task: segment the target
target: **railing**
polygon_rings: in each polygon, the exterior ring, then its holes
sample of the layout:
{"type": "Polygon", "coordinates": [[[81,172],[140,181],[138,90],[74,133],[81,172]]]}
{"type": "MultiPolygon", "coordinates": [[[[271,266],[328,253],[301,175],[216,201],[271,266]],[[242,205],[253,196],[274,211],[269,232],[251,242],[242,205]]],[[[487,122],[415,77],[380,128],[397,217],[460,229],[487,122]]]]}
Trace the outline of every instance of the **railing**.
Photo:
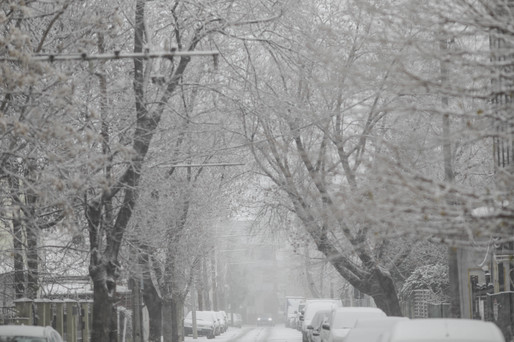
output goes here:
{"type": "Polygon", "coordinates": [[[65,342],[90,342],[90,335],[92,319],[92,301],[58,300],[53,300],[41,299],[37,300],[23,299],[14,300],[15,308],[15,314],[11,319],[11,324],[19,324],[43,326],[51,326],[59,332],[63,338],[65,342]]]}

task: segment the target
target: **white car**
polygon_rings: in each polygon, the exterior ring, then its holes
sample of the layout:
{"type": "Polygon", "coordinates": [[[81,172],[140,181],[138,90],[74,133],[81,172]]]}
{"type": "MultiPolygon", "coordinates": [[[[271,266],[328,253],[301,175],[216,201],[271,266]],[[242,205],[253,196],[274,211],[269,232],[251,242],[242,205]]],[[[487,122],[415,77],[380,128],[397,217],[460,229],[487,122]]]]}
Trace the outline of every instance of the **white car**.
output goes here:
{"type": "Polygon", "coordinates": [[[387,316],[381,309],[369,307],[347,307],[343,308],[338,308],[332,311],[328,323],[322,325],[321,341],[326,342],[342,342],[351,329],[355,326],[358,320],[365,319],[385,317],[387,316]]]}
{"type": "Polygon", "coordinates": [[[0,341],[3,342],[9,341],[10,342],[24,342],[28,341],[33,342],[63,342],[63,340],[59,333],[56,330],[49,326],[44,327],[40,326],[12,325],[4,325],[0,327],[0,341]]]}
{"type": "Polygon", "coordinates": [[[354,328],[352,328],[346,336],[343,342],[360,342],[365,341],[376,342],[383,336],[390,333],[390,332],[398,322],[410,319],[406,317],[392,316],[386,316],[388,317],[383,317],[371,319],[359,319],[356,324],[354,328]]]}
{"type": "Polygon", "coordinates": [[[317,311],[324,310],[331,310],[338,307],[342,306],[341,300],[331,299],[307,299],[305,305],[305,307],[302,314],[300,318],[301,322],[302,342],[308,342],[308,330],[307,328],[310,324],[312,319],[317,311]]]}
{"type": "MultiPolygon", "coordinates": [[[[205,336],[209,339],[214,338],[218,334],[217,331],[218,328],[217,323],[217,318],[213,311],[196,311],[196,322],[197,334],[200,336],[205,336]]],[[[193,315],[191,311],[184,317],[184,334],[185,336],[193,334],[193,315]]]]}
{"type": "Polygon", "coordinates": [[[477,320],[465,319],[445,319],[430,318],[426,319],[414,319],[398,322],[393,329],[387,338],[382,338],[381,341],[395,342],[476,342],[505,342],[504,337],[500,329],[494,323],[477,320]]]}
{"type": "Polygon", "coordinates": [[[227,314],[223,311],[215,311],[217,318],[218,316],[218,320],[220,323],[220,332],[223,333],[228,329],[228,321],[226,315],[227,314]]]}
{"type": "Polygon", "coordinates": [[[311,321],[311,323],[307,326],[308,332],[308,341],[311,342],[320,342],[321,336],[320,337],[321,332],[321,328],[323,323],[327,322],[329,317],[332,310],[318,310],[311,321]]]}

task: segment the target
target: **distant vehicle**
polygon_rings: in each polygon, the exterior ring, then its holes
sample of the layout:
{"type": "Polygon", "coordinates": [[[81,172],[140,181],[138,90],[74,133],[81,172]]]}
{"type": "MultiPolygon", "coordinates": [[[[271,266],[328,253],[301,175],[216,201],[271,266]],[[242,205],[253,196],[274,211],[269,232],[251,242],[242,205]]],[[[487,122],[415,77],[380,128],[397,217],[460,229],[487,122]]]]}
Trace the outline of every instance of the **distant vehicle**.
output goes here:
{"type": "Polygon", "coordinates": [[[0,327],[0,341],[3,342],[63,342],[61,335],[54,329],[50,326],[37,326],[15,325],[4,325],[0,327]]]}
{"type": "Polygon", "coordinates": [[[258,317],[257,318],[257,322],[256,322],[258,326],[266,325],[273,326],[274,324],[273,316],[271,314],[267,313],[256,316],[258,317]]]}
{"type": "Polygon", "coordinates": [[[304,302],[299,305],[299,307],[298,311],[295,315],[294,322],[296,330],[301,331],[303,315],[306,303],[304,302]]]}
{"type": "Polygon", "coordinates": [[[359,319],[353,328],[349,332],[344,339],[344,342],[358,342],[367,341],[376,342],[383,336],[389,336],[391,331],[397,323],[404,320],[410,319],[406,317],[390,316],[385,317],[366,319],[359,319]]]}
{"type": "Polygon", "coordinates": [[[242,318],[241,314],[237,313],[232,313],[232,325],[235,327],[241,328],[242,326],[242,318]]]}
{"type": "Polygon", "coordinates": [[[321,332],[322,324],[327,322],[329,317],[332,310],[328,309],[320,310],[316,312],[310,323],[307,327],[308,331],[307,338],[309,342],[321,342],[321,332]]]}
{"type": "MultiPolygon", "coordinates": [[[[217,317],[213,311],[196,311],[196,320],[197,334],[200,336],[205,336],[209,339],[213,338],[220,333],[218,333],[217,317]]],[[[192,312],[189,312],[184,319],[184,334],[185,336],[193,334],[193,323],[192,312]]]]}
{"type": "Polygon", "coordinates": [[[388,337],[384,336],[381,340],[392,342],[483,342],[505,342],[504,337],[500,329],[494,323],[477,320],[465,319],[447,319],[430,318],[426,319],[415,319],[398,322],[394,327],[388,337]]]}
{"type": "Polygon", "coordinates": [[[296,328],[295,321],[296,316],[299,311],[300,305],[306,301],[305,297],[299,296],[285,296],[284,318],[284,322],[286,327],[296,328]]]}
{"type": "Polygon", "coordinates": [[[388,316],[380,309],[371,307],[346,307],[344,308],[338,308],[332,311],[328,322],[322,325],[321,341],[326,342],[342,342],[346,336],[359,320],[384,317],[388,316]]]}
{"type": "Polygon", "coordinates": [[[331,310],[337,308],[342,307],[342,302],[338,299],[308,299],[305,303],[305,307],[303,313],[300,317],[301,322],[302,342],[308,342],[308,331],[307,327],[311,322],[312,319],[317,311],[326,309],[331,310]]]}

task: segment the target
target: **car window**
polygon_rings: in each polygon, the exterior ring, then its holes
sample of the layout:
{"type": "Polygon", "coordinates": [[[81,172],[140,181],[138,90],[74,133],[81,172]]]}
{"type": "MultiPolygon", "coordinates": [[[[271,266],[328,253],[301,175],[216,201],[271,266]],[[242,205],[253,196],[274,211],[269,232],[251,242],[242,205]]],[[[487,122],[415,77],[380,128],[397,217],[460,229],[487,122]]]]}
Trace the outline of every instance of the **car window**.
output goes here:
{"type": "Polygon", "coordinates": [[[43,337],[38,338],[40,337],[22,336],[1,336],[0,338],[0,342],[47,342],[47,339],[43,337]]]}

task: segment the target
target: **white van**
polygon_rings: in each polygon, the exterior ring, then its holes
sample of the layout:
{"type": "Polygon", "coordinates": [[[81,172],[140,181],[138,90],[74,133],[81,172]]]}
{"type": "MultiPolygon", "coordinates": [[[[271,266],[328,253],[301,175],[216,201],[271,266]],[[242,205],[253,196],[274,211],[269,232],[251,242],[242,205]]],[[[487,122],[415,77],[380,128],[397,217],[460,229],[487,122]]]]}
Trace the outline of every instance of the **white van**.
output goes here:
{"type": "Polygon", "coordinates": [[[397,322],[387,338],[380,340],[391,342],[472,342],[505,342],[502,332],[494,323],[477,320],[465,319],[444,319],[430,318],[428,319],[414,319],[397,322]]]}

